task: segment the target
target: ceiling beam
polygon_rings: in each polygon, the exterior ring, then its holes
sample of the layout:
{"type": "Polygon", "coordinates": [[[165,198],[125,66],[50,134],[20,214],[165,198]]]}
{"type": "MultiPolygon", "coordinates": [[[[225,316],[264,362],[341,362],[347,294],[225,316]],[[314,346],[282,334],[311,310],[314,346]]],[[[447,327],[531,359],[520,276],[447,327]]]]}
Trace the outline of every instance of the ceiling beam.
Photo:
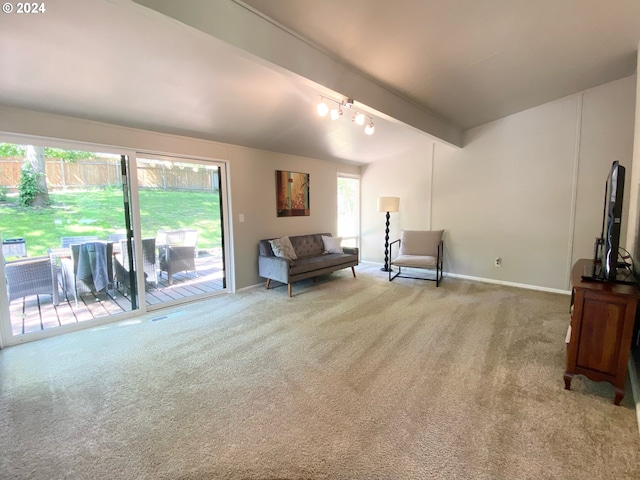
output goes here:
{"type": "Polygon", "coordinates": [[[225,42],[251,55],[256,61],[291,73],[347,97],[351,97],[374,114],[403,123],[453,146],[462,147],[462,130],[448,123],[397,94],[385,88],[279,25],[274,23],[239,1],[229,0],[180,0],[133,0],[139,4],[225,42]]]}

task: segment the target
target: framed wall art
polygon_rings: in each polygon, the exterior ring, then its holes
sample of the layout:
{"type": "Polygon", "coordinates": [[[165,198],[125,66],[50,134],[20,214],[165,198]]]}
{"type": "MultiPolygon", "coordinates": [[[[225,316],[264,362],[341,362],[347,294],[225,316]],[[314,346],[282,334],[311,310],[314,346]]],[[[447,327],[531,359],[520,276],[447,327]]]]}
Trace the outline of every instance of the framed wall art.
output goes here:
{"type": "Polygon", "coordinates": [[[289,171],[282,171],[276,170],[276,185],[277,217],[304,216],[310,216],[309,193],[309,174],[289,171]]]}

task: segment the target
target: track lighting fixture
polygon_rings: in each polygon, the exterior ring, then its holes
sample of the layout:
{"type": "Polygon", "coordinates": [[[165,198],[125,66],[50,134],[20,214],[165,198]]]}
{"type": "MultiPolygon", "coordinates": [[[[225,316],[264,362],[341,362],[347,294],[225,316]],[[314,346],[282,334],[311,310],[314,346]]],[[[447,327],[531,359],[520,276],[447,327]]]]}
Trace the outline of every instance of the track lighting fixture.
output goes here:
{"type": "Polygon", "coordinates": [[[324,101],[325,100],[321,100],[321,101],[317,106],[317,111],[318,115],[322,117],[326,116],[329,111],[329,107],[327,105],[324,101]]]}
{"type": "Polygon", "coordinates": [[[339,118],[343,115],[343,112],[339,105],[338,107],[331,110],[330,115],[332,120],[335,120],[339,118]]]}
{"type": "Polygon", "coordinates": [[[368,135],[372,135],[374,132],[375,128],[373,122],[371,121],[365,128],[364,132],[368,135]]]}
{"type": "Polygon", "coordinates": [[[374,128],[373,119],[369,116],[357,111],[353,107],[354,101],[350,98],[346,98],[341,101],[337,101],[327,97],[321,96],[320,101],[317,106],[317,112],[319,116],[324,117],[329,113],[332,120],[336,120],[343,116],[343,109],[347,109],[353,113],[352,122],[358,125],[364,125],[368,121],[364,129],[365,134],[370,135],[374,134],[374,128]],[[332,101],[335,105],[335,107],[330,109],[327,103],[332,101]]]}

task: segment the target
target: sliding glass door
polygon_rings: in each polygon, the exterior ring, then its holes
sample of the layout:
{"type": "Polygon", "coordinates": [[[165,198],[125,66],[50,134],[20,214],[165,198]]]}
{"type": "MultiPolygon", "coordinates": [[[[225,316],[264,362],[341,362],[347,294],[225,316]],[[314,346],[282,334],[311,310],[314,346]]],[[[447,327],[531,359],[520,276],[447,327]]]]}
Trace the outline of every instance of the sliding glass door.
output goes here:
{"type": "Polygon", "coordinates": [[[120,253],[118,240],[126,230],[123,189],[123,167],[120,153],[63,149],[37,145],[0,143],[0,236],[2,240],[1,260],[3,273],[3,318],[3,332],[14,337],[73,325],[131,311],[135,306],[131,296],[123,296],[118,289],[115,268],[120,253]]]}
{"type": "Polygon", "coordinates": [[[205,297],[226,290],[228,278],[226,266],[224,217],[226,172],[224,163],[111,151],[97,151],[85,146],[77,150],[25,144],[0,143],[0,322],[4,344],[18,343],[28,336],[38,338],[63,330],[78,329],[166,306],[205,297]]]}
{"type": "Polygon", "coordinates": [[[166,157],[139,154],[137,160],[137,183],[141,236],[142,242],[147,244],[147,249],[151,250],[150,244],[155,241],[156,263],[155,271],[145,271],[145,282],[144,299],[149,307],[184,301],[224,290],[227,282],[225,265],[223,215],[224,165],[184,158],[166,157]]]}

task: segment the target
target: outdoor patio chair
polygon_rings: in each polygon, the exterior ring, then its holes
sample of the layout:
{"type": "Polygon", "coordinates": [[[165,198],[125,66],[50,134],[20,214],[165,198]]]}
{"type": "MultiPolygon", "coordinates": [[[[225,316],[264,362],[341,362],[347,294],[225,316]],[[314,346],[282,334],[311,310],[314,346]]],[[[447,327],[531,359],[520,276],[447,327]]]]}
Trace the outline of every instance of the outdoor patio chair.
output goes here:
{"type": "Polygon", "coordinates": [[[120,243],[121,239],[126,241],[127,237],[127,233],[117,233],[115,234],[109,234],[107,238],[107,241],[111,241],[115,244],[113,245],[114,253],[115,254],[119,254],[120,252],[120,243]]]}
{"type": "Polygon", "coordinates": [[[10,239],[6,239],[2,241],[2,252],[5,259],[8,257],[28,257],[25,238],[12,238],[10,239]]]}
{"type": "Polygon", "coordinates": [[[75,300],[76,306],[78,305],[78,297],[83,293],[95,293],[105,290],[108,294],[110,286],[113,289],[113,242],[96,241],[70,245],[71,253],[71,258],[61,258],[61,262],[65,295],[72,294],[75,300]]]}
{"type": "Polygon", "coordinates": [[[10,261],[5,264],[5,272],[7,283],[9,301],[31,295],[39,295],[43,294],[50,295],[53,303],[57,305],[59,303],[58,290],[58,285],[55,270],[52,266],[51,259],[47,256],[40,256],[10,261]]]}
{"type": "Polygon", "coordinates": [[[194,247],[194,254],[196,258],[198,255],[198,248],[197,244],[198,240],[198,229],[182,228],[184,229],[164,230],[157,230],[157,246],[170,245],[175,245],[190,246],[194,247]]]}
{"type": "Polygon", "coordinates": [[[115,245],[115,243],[120,241],[121,240],[126,240],[127,236],[127,234],[125,233],[117,233],[115,234],[109,234],[108,237],[108,241],[113,241],[115,245]]]}
{"type": "MultiPolygon", "coordinates": [[[[144,238],[142,242],[143,272],[147,283],[152,283],[157,287],[158,277],[156,267],[156,238],[144,238]]],[[[126,290],[130,289],[129,260],[127,245],[127,240],[120,240],[119,244],[120,254],[114,257],[114,263],[116,279],[119,284],[124,286],[126,296],[126,290]]]]}
{"type": "Polygon", "coordinates": [[[69,248],[73,244],[79,244],[96,241],[98,240],[98,236],[72,236],[68,237],[61,237],[61,248],[69,248]]]}
{"type": "Polygon", "coordinates": [[[195,247],[191,246],[175,245],[166,245],[158,247],[159,255],[160,272],[167,272],[169,285],[173,285],[173,275],[182,271],[193,271],[197,275],[195,260],[195,247]]]}

